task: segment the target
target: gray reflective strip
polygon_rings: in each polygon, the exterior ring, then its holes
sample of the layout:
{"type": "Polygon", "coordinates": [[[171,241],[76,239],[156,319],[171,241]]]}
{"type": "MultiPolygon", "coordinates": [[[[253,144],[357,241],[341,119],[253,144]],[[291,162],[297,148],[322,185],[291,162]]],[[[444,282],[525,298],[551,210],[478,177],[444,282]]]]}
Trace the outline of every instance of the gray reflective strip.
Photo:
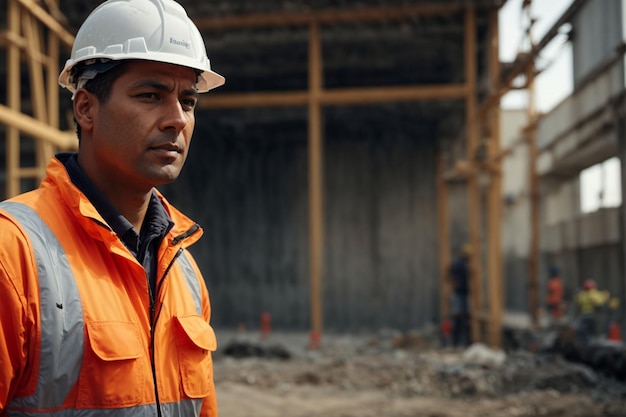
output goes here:
{"type": "Polygon", "coordinates": [[[188,399],[175,403],[171,403],[161,404],[162,417],[196,417],[200,415],[201,408],[202,404],[202,399],[188,399]]]}
{"type": "MultiPolygon", "coordinates": [[[[139,406],[124,408],[102,409],[69,409],[54,411],[49,411],[42,413],[8,410],[9,417],[31,417],[35,416],[42,417],[136,417],[153,417],[157,414],[155,404],[139,406]]],[[[161,405],[162,417],[199,417],[202,404],[202,399],[189,399],[176,403],[167,403],[161,405]]]]}
{"type": "Polygon", "coordinates": [[[202,315],[202,294],[200,286],[200,279],[195,272],[187,256],[189,255],[184,250],[177,260],[179,262],[195,304],[197,314],[202,315]]]}
{"type": "Polygon", "coordinates": [[[16,219],[26,231],[34,249],[37,266],[40,295],[41,323],[41,342],[40,365],[36,390],[33,396],[14,398],[6,410],[9,415],[23,415],[9,409],[14,407],[36,409],[56,408],[61,406],[78,379],[82,363],[84,348],[83,330],[84,322],[80,296],[66,255],[57,238],[54,234],[33,209],[23,204],[12,202],[2,202],[0,206],[16,219]]]}
{"type": "Polygon", "coordinates": [[[153,403],[152,405],[148,405],[125,408],[103,409],[67,409],[55,411],[38,412],[9,411],[8,414],[11,417],[97,417],[153,417],[157,414],[156,407],[153,403]]]}

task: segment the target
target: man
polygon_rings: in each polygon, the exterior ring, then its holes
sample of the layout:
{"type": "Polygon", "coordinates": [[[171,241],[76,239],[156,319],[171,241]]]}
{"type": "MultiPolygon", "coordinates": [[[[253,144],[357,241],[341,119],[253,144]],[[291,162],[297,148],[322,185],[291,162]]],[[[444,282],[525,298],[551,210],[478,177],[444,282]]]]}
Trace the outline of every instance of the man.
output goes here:
{"type": "Polygon", "coordinates": [[[209,324],[210,306],[205,282],[187,248],[201,237],[202,228],[174,208],[154,187],[176,180],[187,156],[195,121],[194,110],[198,95],[224,83],[224,78],[211,70],[201,35],[180,5],[172,0],[109,0],[95,9],[80,28],[70,57],[58,80],[73,93],[73,105],[79,141],[78,154],[59,154],[48,164],[47,175],[39,188],[0,204],[0,414],[9,416],[64,415],[166,416],[217,416],[211,353],[216,347],[215,335],[209,324]]]}
{"type": "Polygon", "coordinates": [[[555,323],[561,319],[562,315],[564,291],[563,283],[560,274],[559,267],[552,265],[549,270],[549,274],[550,276],[547,285],[547,291],[546,304],[549,315],[552,322],[555,323]]]}
{"type": "Polygon", "coordinates": [[[579,291],[576,297],[576,305],[578,316],[577,321],[578,342],[582,345],[587,345],[596,336],[597,328],[596,323],[597,319],[596,314],[600,308],[604,305],[609,298],[608,292],[598,290],[595,280],[591,279],[586,279],[583,283],[582,290],[579,291]]]}
{"type": "Polygon", "coordinates": [[[471,245],[465,244],[461,249],[460,255],[452,262],[449,273],[452,289],[452,344],[456,347],[470,345],[469,314],[469,304],[468,300],[469,290],[469,260],[471,253],[471,245]]]}

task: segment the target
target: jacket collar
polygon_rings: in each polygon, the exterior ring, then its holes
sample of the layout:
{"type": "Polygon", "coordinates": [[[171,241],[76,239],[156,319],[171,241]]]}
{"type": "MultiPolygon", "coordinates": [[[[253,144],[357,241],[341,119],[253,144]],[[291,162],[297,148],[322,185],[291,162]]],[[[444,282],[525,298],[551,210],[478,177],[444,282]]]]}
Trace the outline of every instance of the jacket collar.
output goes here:
{"type": "MultiPolygon", "coordinates": [[[[88,198],[72,181],[64,164],[68,158],[74,157],[72,153],[59,153],[50,162],[46,170],[46,177],[42,184],[42,188],[52,187],[57,188],[62,199],[67,206],[71,208],[74,213],[79,213],[82,219],[87,220],[91,223],[95,222],[106,227],[107,233],[110,234],[111,229],[105,220],[88,198]]],[[[174,224],[166,237],[170,242],[176,243],[181,242],[185,247],[194,243],[200,238],[203,233],[202,229],[192,220],[182,213],[169,203],[165,197],[155,188],[154,192],[174,224]],[[185,238],[178,238],[183,235],[185,238]]]]}

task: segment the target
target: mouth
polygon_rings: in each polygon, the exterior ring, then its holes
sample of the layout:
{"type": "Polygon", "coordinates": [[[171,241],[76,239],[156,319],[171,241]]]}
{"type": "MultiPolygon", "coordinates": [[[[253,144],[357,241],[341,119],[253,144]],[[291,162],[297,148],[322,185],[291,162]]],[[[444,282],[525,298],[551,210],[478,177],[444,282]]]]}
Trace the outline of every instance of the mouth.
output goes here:
{"type": "Polygon", "coordinates": [[[172,138],[167,140],[156,141],[150,145],[150,149],[169,151],[181,152],[182,150],[179,141],[172,138]]]}
{"type": "Polygon", "coordinates": [[[168,142],[170,143],[165,143],[149,147],[151,148],[149,149],[155,150],[159,150],[171,152],[176,152],[180,153],[181,151],[180,147],[175,143],[174,143],[168,142]]]}
{"type": "Polygon", "coordinates": [[[161,157],[170,159],[177,158],[183,151],[183,149],[175,143],[167,142],[169,143],[165,143],[156,145],[149,148],[150,151],[155,153],[161,157]]]}

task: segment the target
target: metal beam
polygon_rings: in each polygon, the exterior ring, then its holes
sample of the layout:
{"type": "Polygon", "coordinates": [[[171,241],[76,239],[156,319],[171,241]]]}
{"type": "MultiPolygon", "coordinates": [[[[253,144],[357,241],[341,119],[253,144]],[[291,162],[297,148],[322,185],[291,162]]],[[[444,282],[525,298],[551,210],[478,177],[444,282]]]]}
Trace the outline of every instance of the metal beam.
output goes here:
{"type": "Polygon", "coordinates": [[[536,117],[534,102],[535,98],[534,79],[533,70],[534,66],[530,66],[529,71],[528,92],[529,96],[528,101],[528,119],[533,128],[528,130],[528,146],[529,178],[530,220],[531,232],[529,252],[529,306],[532,323],[535,327],[539,325],[539,286],[538,282],[539,246],[539,236],[540,232],[539,217],[539,188],[537,170],[537,159],[538,155],[537,142],[537,133],[536,124],[533,123],[536,117]]]}
{"type": "MultiPolygon", "coordinates": [[[[20,164],[20,145],[19,130],[11,124],[9,124],[6,131],[6,197],[11,197],[20,193],[20,179],[18,171],[20,164]]],[[[3,108],[15,116],[23,116],[20,112],[21,102],[20,97],[21,93],[20,72],[20,47],[14,44],[10,44],[7,53],[7,74],[6,78],[7,92],[7,101],[8,107],[3,106],[0,110],[3,108]]],[[[17,0],[9,0],[8,7],[8,32],[19,38],[20,30],[20,8],[17,0]]],[[[8,119],[13,122],[13,117],[8,119]]]]}
{"type": "Polygon", "coordinates": [[[309,95],[308,91],[300,91],[296,92],[266,92],[244,93],[216,94],[210,93],[201,95],[198,102],[198,108],[238,108],[261,107],[278,107],[301,106],[306,106],[309,101],[309,95]]]}
{"type": "Polygon", "coordinates": [[[368,88],[340,89],[327,90],[323,91],[320,98],[321,102],[326,105],[357,104],[381,103],[388,102],[450,99],[462,99],[467,93],[467,86],[463,84],[454,85],[450,85],[411,86],[401,87],[386,87],[368,88]]]}
{"type": "Polygon", "coordinates": [[[315,22],[319,24],[330,24],[360,22],[369,22],[399,20],[410,18],[459,13],[463,7],[459,4],[443,4],[432,3],[411,6],[389,7],[367,7],[339,10],[335,9],[315,11],[279,12],[234,16],[222,16],[207,18],[200,17],[193,20],[201,31],[216,31],[221,30],[281,26],[305,26],[315,22]]]}
{"type": "MultiPolygon", "coordinates": [[[[478,342],[482,340],[478,313],[482,311],[482,280],[480,230],[480,199],[478,181],[475,169],[471,169],[470,174],[467,179],[468,206],[469,216],[469,239],[472,249],[470,260],[470,293],[472,301],[471,318],[471,334],[473,342],[478,342]]],[[[472,6],[467,6],[465,14],[465,43],[464,47],[465,59],[465,82],[467,86],[466,103],[466,113],[467,159],[470,163],[470,167],[474,167],[476,150],[478,146],[478,141],[477,92],[476,38],[476,20],[475,11],[472,6]]]]}
{"type": "Polygon", "coordinates": [[[449,303],[450,301],[451,288],[449,276],[449,267],[451,259],[450,252],[449,229],[449,219],[448,214],[449,205],[447,181],[445,175],[445,161],[443,155],[440,155],[438,159],[437,172],[438,221],[439,253],[440,296],[440,324],[449,319],[450,309],[449,303]]]}
{"type": "MultiPolygon", "coordinates": [[[[350,88],[326,90],[321,90],[317,93],[320,104],[325,105],[352,105],[391,102],[406,101],[461,99],[466,98],[468,89],[466,84],[454,84],[450,85],[443,85],[392,87],[350,88]]],[[[299,91],[297,92],[271,93],[270,92],[221,94],[208,94],[201,97],[198,104],[200,108],[231,108],[256,107],[305,106],[310,101],[308,91],[299,91]]]]}
{"type": "MultiPolygon", "coordinates": [[[[502,344],[503,300],[504,294],[503,290],[501,244],[502,200],[502,164],[500,159],[490,167],[491,180],[488,188],[487,227],[488,232],[487,273],[490,318],[488,339],[491,346],[500,348],[502,344]]],[[[496,88],[500,75],[499,45],[498,12],[494,9],[489,13],[488,73],[490,88],[496,88]]],[[[488,152],[490,156],[500,154],[501,143],[500,126],[500,108],[498,99],[487,115],[488,136],[488,152]]]]}
{"type": "Polygon", "coordinates": [[[310,348],[317,349],[319,345],[322,332],[323,319],[322,298],[324,231],[323,222],[323,159],[322,107],[319,99],[322,86],[322,58],[319,25],[312,22],[310,26],[309,49],[309,92],[308,143],[309,169],[309,198],[310,270],[311,326],[311,333],[310,348]]]}
{"type": "Polygon", "coordinates": [[[484,114],[489,108],[493,106],[495,101],[498,100],[505,94],[512,89],[512,83],[519,75],[527,75],[530,67],[535,67],[535,60],[543,48],[545,47],[559,34],[559,30],[564,24],[569,22],[578,11],[588,0],[574,0],[567,10],[561,16],[551,27],[542,38],[541,40],[532,46],[530,51],[521,55],[514,61],[511,69],[507,73],[505,78],[501,81],[497,90],[485,99],[480,108],[480,113],[484,114]]]}

